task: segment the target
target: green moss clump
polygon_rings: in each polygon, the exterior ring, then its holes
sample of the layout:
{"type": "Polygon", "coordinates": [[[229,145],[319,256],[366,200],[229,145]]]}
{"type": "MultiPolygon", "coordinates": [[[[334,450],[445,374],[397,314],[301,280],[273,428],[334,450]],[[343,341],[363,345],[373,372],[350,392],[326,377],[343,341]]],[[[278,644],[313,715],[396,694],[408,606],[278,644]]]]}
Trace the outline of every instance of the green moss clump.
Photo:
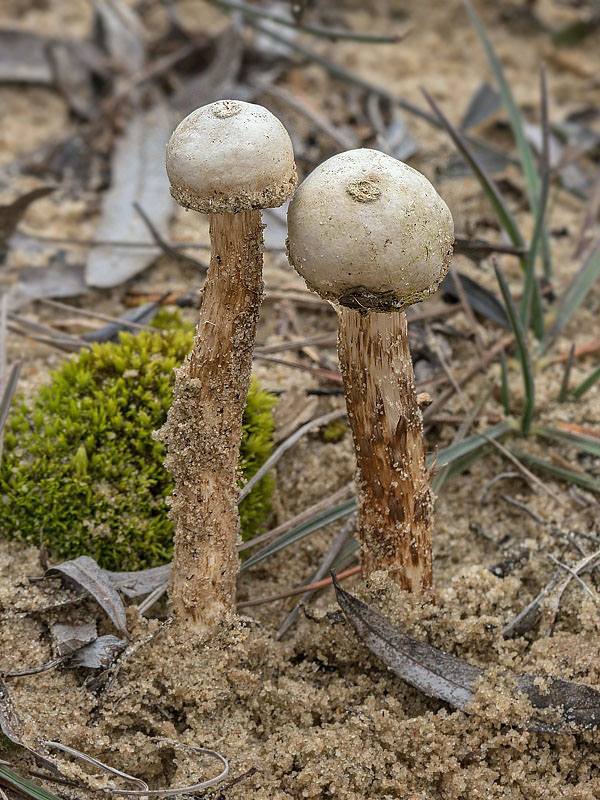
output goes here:
{"type": "MultiPolygon", "coordinates": [[[[173,479],[163,466],[164,446],[152,438],[152,432],[162,426],[171,403],[175,369],[192,347],[193,326],[182,323],[179,316],[162,311],[152,324],[165,332],[121,333],[120,342],[93,345],[63,365],[30,403],[16,401],[5,429],[4,454],[0,470],[0,536],[38,545],[42,539],[52,557],[69,559],[86,553],[108,570],[135,570],[163,564],[171,559],[173,526],[167,514],[173,479]]],[[[274,397],[252,380],[244,416],[239,468],[245,481],[252,477],[270,454],[272,447],[274,397]]],[[[242,535],[245,541],[260,531],[270,510],[272,478],[267,475],[240,505],[242,535]]]]}
{"type": "Polygon", "coordinates": [[[348,429],[346,424],[340,420],[335,420],[331,422],[322,430],[321,435],[322,440],[326,443],[337,443],[343,439],[348,429]]]}

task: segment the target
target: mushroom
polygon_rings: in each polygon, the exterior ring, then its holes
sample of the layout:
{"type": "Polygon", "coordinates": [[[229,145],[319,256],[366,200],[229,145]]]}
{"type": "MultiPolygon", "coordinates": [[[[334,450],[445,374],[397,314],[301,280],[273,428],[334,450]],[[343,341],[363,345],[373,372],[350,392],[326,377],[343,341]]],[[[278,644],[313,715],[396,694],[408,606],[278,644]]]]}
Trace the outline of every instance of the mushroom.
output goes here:
{"type": "Polygon", "coordinates": [[[334,156],[317,167],[298,188],[288,210],[288,257],[310,288],[334,304],[338,314],[338,352],[357,461],[357,488],[362,569],[365,575],[384,568],[406,590],[418,592],[431,586],[432,574],[431,539],[433,504],[420,409],[415,389],[404,308],[433,294],[449,268],[454,237],[452,218],[449,209],[426,178],[411,167],[383,153],[369,149],[358,149],[334,156]]]}
{"type": "Polygon", "coordinates": [[[170,593],[175,615],[197,629],[207,629],[235,610],[235,584],[239,562],[236,548],[239,540],[238,489],[238,459],[242,430],[242,417],[249,385],[257,320],[262,297],[263,236],[260,209],[280,206],[292,193],[297,180],[291,139],[281,122],[262,106],[224,99],[195,110],[178,125],[168,142],[166,164],[173,197],[183,207],[210,215],[211,256],[193,348],[182,367],[177,370],[173,403],[158,437],[167,447],[166,465],[174,477],[171,516],[175,523],[174,552],[170,593]]]}

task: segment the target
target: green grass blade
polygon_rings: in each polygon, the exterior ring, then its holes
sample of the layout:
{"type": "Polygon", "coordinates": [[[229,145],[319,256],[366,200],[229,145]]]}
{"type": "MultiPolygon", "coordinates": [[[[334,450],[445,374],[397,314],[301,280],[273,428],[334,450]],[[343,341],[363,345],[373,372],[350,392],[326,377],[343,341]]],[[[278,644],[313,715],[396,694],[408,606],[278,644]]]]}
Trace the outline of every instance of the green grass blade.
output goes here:
{"type": "Polygon", "coordinates": [[[463,0],[467,14],[482,44],[508,113],[510,124],[517,146],[526,184],[530,207],[533,213],[537,207],[537,200],[540,182],[534,157],[530,146],[525,135],[521,113],[515,101],[501,63],[497,56],[483,24],[479,16],[469,0],[463,0]]]}
{"type": "Polygon", "coordinates": [[[423,94],[437,117],[441,125],[445,128],[457,149],[471,168],[493,207],[499,221],[514,246],[523,248],[525,243],[517,224],[510,212],[506,203],[493,179],[487,172],[485,168],[464,136],[449,120],[426,90],[422,89],[423,94]]]}
{"type": "Polygon", "coordinates": [[[546,438],[563,442],[568,442],[580,450],[596,457],[600,457],[600,438],[589,437],[584,435],[551,427],[543,426],[535,430],[536,434],[546,438]]]}
{"type": "Polygon", "coordinates": [[[500,354],[501,378],[501,401],[506,416],[509,416],[511,412],[510,399],[510,393],[508,377],[508,368],[506,356],[504,350],[500,354]]]}
{"type": "Polygon", "coordinates": [[[561,385],[557,399],[559,403],[565,403],[568,397],[571,373],[575,357],[576,347],[575,341],[573,342],[570,347],[562,378],[561,385]]]}
{"type": "MultiPolygon", "coordinates": [[[[537,215],[540,186],[540,179],[532,150],[526,137],[521,112],[515,101],[512,91],[506,77],[501,63],[497,56],[480,17],[469,0],[462,0],[468,16],[484,49],[507,111],[510,125],[516,143],[525,180],[530,209],[533,215],[537,215]]],[[[542,229],[542,243],[544,250],[544,260],[547,277],[551,274],[550,253],[546,232],[542,229]]]]}
{"type": "Polygon", "coordinates": [[[20,776],[7,767],[0,765],[0,788],[4,785],[11,788],[25,797],[31,798],[33,800],[62,800],[57,796],[48,792],[20,776]]]}
{"type": "Polygon", "coordinates": [[[600,275],[600,239],[587,258],[562,297],[554,322],[543,338],[539,354],[543,354],[554,340],[562,331],[585,299],[588,293],[600,275]]]}
{"type": "Polygon", "coordinates": [[[494,267],[496,275],[506,308],[515,336],[523,377],[525,397],[524,406],[521,421],[522,434],[527,435],[532,421],[535,408],[535,384],[532,364],[526,335],[520,318],[518,314],[509,288],[505,278],[496,261],[494,267]]]}
{"type": "Polygon", "coordinates": [[[484,455],[489,447],[489,439],[499,439],[515,430],[515,425],[511,421],[506,420],[490,428],[484,432],[487,438],[482,438],[481,434],[474,434],[455,444],[449,446],[438,453],[437,463],[442,467],[443,475],[439,481],[435,483],[434,492],[438,492],[451,480],[457,476],[484,455]]]}
{"type": "Polygon", "coordinates": [[[244,561],[240,568],[240,572],[245,571],[290,545],[304,538],[314,532],[352,513],[356,510],[355,498],[343,502],[317,515],[278,537],[244,561]]]}
{"type": "Polygon", "coordinates": [[[573,395],[575,399],[579,399],[591,388],[600,380],[600,367],[596,367],[588,377],[573,390],[573,395]]]}
{"type": "Polygon", "coordinates": [[[578,485],[593,492],[600,493],[600,481],[597,480],[585,474],[553,463],[546,460],[517,450],[511,449],[511,451],[520,461],[533,468],[570,483],[578,485]]]}
{"type": "Polygon", "coordinates": [[[542,68],[540,80],[541,86],[541,111],[543,136],[542,161],[542,183],[535,218],[534,228],[526,260],[524,288],[520,308],[520,313],[524,329],[528,329],[533,314],[533,328],[538,339],[542,338],[544,329],[543,314],[539,284],[535,271],[535,266],[540,243],[543,238],[550,183],[549,146],[549,132],[547,89],[544,69],[542,68]]]}

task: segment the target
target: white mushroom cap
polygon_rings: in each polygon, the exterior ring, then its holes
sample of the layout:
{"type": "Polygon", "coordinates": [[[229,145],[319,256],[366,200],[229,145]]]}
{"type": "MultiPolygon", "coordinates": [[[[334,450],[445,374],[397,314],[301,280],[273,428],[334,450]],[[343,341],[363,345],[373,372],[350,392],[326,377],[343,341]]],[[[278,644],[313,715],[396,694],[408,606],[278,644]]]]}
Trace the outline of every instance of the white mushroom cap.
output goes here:
{"type": "Polygon", "coordinates": [[[353,308],[369,308],[382,311],[400,309],[425,298],[435,290],[448,271],[454,238],[453,221],[449,209],[431,184],[422,174],[405,164],[381,152],[369,149],[359,149],[339,154],[322,163],[302,182],[290,204],[288,214],[288,254],[290,262],[306,281],[309,287],[325,298],[353,308]]]}
{"type": "Polygon", "coordinates": [[[166,166],[171,185],[171,194],[180,205],[205,213],[216,212],[235,212],[249,209],[278,207],[291,195],[296,184],[296,172],[292,143],[284,125],[264,107],[235,100],[222,100],[202,107],[189,114],[174,130],[167,147],[166,166]]]}

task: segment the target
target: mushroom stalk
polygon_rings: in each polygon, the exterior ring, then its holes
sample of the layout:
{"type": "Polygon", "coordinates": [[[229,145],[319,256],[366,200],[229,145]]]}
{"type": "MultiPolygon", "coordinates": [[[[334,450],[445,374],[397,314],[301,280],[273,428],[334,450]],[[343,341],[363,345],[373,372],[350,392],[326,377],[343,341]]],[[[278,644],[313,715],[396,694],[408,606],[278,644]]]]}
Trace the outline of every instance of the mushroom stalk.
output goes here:
{"type": "Polygon", "coordinates": [[[392,578],[408,591],[419,592],[432,586],[432,494],[429,487],[430,476],[427,464],[421,412],[417,401],[405,313],[361,312],[339,305],[338,351],[345,392],[348,415],[353,435],[357,462],[357,490],[362,569],[365,576],[376,570],[388,570],[392,578]]]}
{"type": "Polygon", "coordinates": [[[183,366],[177,370],[173,403],[161,436],[167,447],[166,465],[174,479],[171,517],[175,523],[175,542],[170,594],[175,614],[197,628],[208,628],[235,610],[235,587],[239,561],[237,553],[239,534],[238,494],[238,460],[242,429],[242,418],[249,386],[256,327],[263,293],[262,268],[263,227],[259,209],[234,213],[214,213],[210,215],[211,257],[193,349],[183,366]]]}

